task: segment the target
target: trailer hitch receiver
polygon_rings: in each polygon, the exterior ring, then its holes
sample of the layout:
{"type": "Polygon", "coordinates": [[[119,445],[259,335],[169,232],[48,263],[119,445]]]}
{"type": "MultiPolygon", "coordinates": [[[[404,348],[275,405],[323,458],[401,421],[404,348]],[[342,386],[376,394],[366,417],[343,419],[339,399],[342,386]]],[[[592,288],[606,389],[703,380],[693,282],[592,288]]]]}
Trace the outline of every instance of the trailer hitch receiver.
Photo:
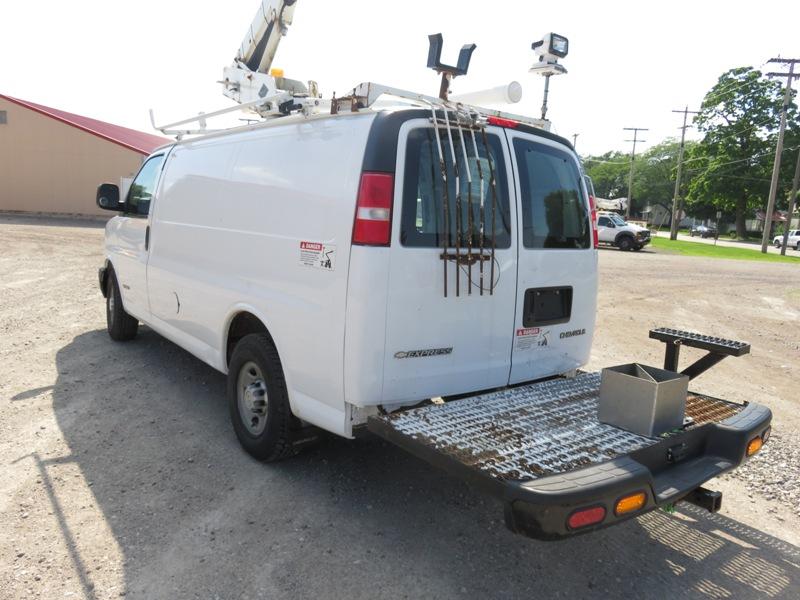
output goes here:
{"type": "Polygon", "coordinates": [[[706,510],[711,513],[715,513],[720,510],[722,503],[722,492],[717,491],[713,491],[703,487],[698,487],[688,494],[683,500],[706,510]]]}

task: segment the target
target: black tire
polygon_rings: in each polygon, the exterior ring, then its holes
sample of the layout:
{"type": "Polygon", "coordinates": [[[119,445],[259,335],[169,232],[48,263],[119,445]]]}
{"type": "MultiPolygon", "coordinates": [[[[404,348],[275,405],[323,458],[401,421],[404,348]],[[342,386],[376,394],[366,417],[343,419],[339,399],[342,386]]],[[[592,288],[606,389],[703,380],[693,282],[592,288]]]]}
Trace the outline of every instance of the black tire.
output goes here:
{"type": "Polygon", "coordinates": [[[628,235],[622,235],[617,241],[617,247],[622,251],[627,251],[631,250],[634,244],[632,238],[628,235]]]}
{"type": "Polygon", "coordinates": [[[632,249],[637,252],[641,250],[642,250],[643,246],[641,245],[634,245],[632,249]]]}
{"type": "Polygon", "coordinates": [[[795,249],[796,251],[800,251],[800,243],[799,241],[796,245],[795,249]]]}
{"type": "Polygon", "coordinates": [[[774,241],[774,245],[776,248],[780,248],[781,246],[781,242],[780,240],[776,240],[774,241]]]}
{"type": "Polygon", "coordinates": [[[111,338],[116,341],[127,341],[131,340],[136,336],[139,324],[138,320],[127,313],[124,309],[121,296],[115,274],[112,269],[107,275],[106,288],[106,306],[107,328],[108,333],[111,338]]]}
{"type": "MultiPolygon", "coordinates": [[[[241,339],[236,345],[229,366],[227,390],[230,416],[236,436],[244,449],[253,457],[264,462],[274,462],[296,454],[292,441],[292,428],[293,418],[290,407],[286,385],[279,356],[273,342],[268,334],[250,334],[241,339]],[[245,394],[248,385],[241,390],[240,377],[249,377],[246,370],[250,364],[251,370],[260,372],[262,385],[266,391],[266,405],[262,408],[264,423],[260,432],[254,433],[255,422],[263,416],[254,416],[249,425],[244,420],[242,414],[246,407],[240,409],[240,394],[245,394]]],[[[251,411],[257,415],[256,409],[251,407],[251,411]]],[[[241,401],[244,407],[244,397],[241,401]]]]}

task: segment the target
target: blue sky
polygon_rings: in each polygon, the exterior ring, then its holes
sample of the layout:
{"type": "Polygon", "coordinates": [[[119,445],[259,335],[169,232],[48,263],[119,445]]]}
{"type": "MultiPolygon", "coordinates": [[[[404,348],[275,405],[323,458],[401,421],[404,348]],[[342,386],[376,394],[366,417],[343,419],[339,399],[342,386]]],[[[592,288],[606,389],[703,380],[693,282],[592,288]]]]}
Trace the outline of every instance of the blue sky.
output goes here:
{"type": "MultiPolygon", "coordinates": [[[[325,0],[298,0],[294,25],[282,43],[275,62],[293,79],[316,79],[327,97],[334,91],[340,94],[360,81],[371,80],[435,95],[439,86],[436,75],[425,68],[428,33],[444,33],[446,60],[454,59],[461,44],[477,43],[469,75],[455,82],[454,91],[480,89],[516,79],[524,85],[523,101],[508,110],[538,116],[543,82],[526,71],[535,59],[529,45],[550,30],[570,38],[570,54],[563,62],[570,73],[552,80],[549,114],[555,131],[567,137],[579,132],[578,151],[596,153],[610,149],[627,150],[625,126],[649,127],[645,147],[677,132],[681,117],[670,112],[687,104],[693,109],[724,69],[745,65],[758,66],[772,56],[800,57],[800,2],[767,0],[756,3],[707,0],[660,2],[555,2],[454,0],[350,3],[325,0]]],[[[0,23],[0,92],[150,132],[147,108],[154,108],[159,120],[172,120],[228,106],[218,84],[223,67],[231,61],[258,5],[258,0],[197,1],[177,0],[88,0],[78,1],[31,0],[9,4],[0,23]]]]}

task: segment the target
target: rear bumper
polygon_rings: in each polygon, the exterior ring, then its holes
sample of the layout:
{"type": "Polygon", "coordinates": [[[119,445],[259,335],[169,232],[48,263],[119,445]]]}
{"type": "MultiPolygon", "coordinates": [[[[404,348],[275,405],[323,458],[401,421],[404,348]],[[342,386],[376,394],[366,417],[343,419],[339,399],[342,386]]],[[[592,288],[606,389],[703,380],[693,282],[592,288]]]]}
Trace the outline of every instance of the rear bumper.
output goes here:
{"type": "Polygon", "coordinates": [[[674,503],[684,498],[710,479],[733,469],[745,460],[748,443],[756,437],[768,435],[772,414],[768,408],[755,404],[750,404],[737,414],[721,423],[710,423],[608,462],[561,474],[548,476],[526,482],[506,481],[503,486],[506,525],[514,532],[537,539],[554,540],[603,528],[643,514],[658,507],[674,503]],[[572,530],[567,524],[570,515],[580,509],[603,506],[606,515],[599,523],[572,530]],[[646,495],[645,505],[637,511],[618,516],[613,512],[616,503],[621,497],[643,491],[646,495]]]}

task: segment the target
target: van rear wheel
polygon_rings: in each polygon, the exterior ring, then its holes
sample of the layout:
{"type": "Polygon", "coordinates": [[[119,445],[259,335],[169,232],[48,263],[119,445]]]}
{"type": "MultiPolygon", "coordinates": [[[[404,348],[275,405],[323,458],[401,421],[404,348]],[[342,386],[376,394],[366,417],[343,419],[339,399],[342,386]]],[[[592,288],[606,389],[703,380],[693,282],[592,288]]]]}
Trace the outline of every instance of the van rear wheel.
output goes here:
{"type": "Polygon", "coordinates": [[[128,341],[132,339],[136,336],[138,329],[138,320],[127,313],[124,309],[118,284],[114,271],[108,273],[106,284],[106,306],[107,328],[110,337],[116,341],[128,341]]]}
{"type": "Polygon", "coordinates": [[[292,418],[285,381],[278,353],[268,334],[250,334],[241,339],[235,347],[229,367],[228,380],[228,396],[230,417],[237,437],[244,449],[256,459],[266,462],[278,461],[294,454],[291,432],[292,418]]]}

